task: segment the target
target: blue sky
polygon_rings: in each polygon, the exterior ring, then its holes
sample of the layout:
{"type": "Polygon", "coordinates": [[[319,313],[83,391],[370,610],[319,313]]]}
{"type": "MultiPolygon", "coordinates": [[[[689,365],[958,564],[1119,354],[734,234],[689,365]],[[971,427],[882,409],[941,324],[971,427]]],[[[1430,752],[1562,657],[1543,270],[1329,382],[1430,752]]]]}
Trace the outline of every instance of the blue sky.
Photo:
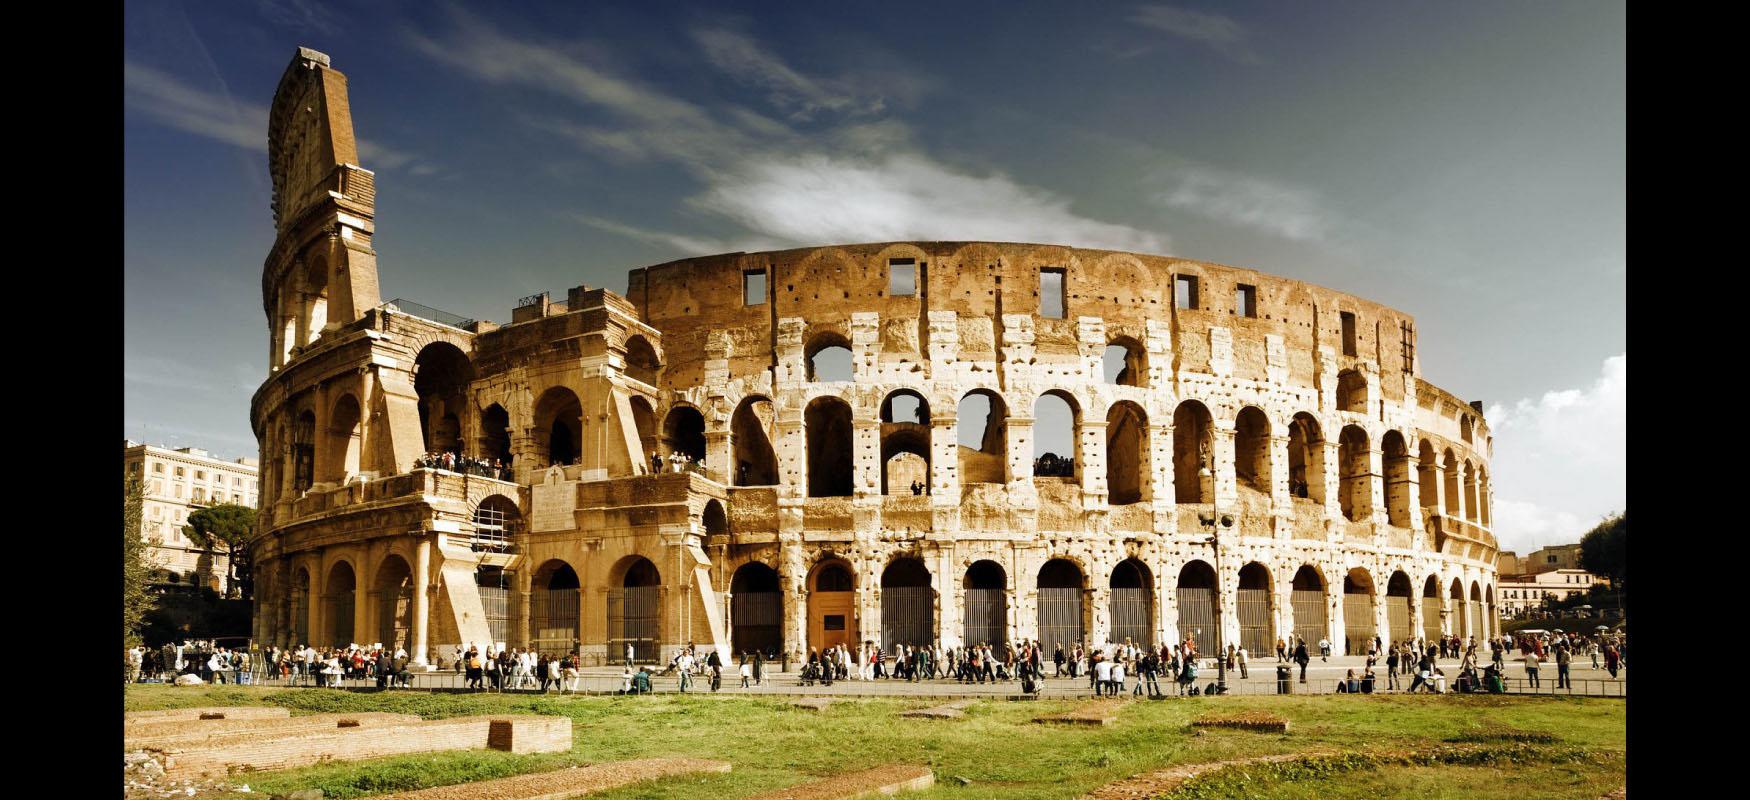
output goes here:
{"type": "Polygon", "coordinates": [[[785,5],[783,13],[725,12],[707,4],[264,2],[130,2],[125,14],[125,425],[127,436],[234,456],[254,454],[247,400],[265,374],[268,343],[258,278],[272,235],[264,114],[277,80],[299,44],[326,52],[348,77],[362,162],[378,174],[377,246],[384,299],[404,297],[469,317],[506,321],[517,297],[584,283],[624,291],[626,270],[692,254],[837,242],[927,239],[1023,240],[1140,250],[1246,266],[1362,295],[1416,316],[1425,378],[1488,407],[1496,431],[1497,533],[1507,548],[1570,540],[1625,500],[1625,13],[1622,4],[1593,2],[1108,4],[992,3],[785,5]]]}

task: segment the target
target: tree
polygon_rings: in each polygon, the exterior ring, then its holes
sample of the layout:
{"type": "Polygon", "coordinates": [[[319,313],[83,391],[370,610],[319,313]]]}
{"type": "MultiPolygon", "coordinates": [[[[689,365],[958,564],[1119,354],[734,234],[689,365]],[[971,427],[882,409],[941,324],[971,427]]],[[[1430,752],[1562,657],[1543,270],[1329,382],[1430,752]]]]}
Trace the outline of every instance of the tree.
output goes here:
{"type": "Polygon", "coordinates": [[[1606,518],[1581,538],[1581,566],[1589,572],[1608,579],[1620,594],[1626,594],[1626,572],[1628,559],[1626,511],[1606,518]]]}
{"type": "Polygon", "coordinates": [[[144,619],[156,605],[155,599],[148,591],[147,587],[153,567],[146,557],[147,544],[142,534],[143,513],[143,491],[139,478],[128,478],[125,491],[122,591],[122,606],[124,629],[124,647],[132,647],[140,642],[144,619]]]}
{"type": "Polygon", "coordinates": [[[256,511],[246,506],[226,503],[207,507],[190,514],[183,530],[184,534],[199,547],[218,552],[226,557],[228,564],[228,575],[226,597],[247,599],[252,595],[250,583],[252,572],[249,562],[249,545],[255,535],[256,523],[256,511]]]}

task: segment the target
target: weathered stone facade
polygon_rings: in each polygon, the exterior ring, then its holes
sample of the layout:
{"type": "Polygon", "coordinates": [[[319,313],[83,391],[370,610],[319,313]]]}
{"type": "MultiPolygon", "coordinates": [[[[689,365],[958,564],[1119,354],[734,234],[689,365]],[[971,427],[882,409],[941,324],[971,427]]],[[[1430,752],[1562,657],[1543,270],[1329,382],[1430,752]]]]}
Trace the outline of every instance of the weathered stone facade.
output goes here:
{"type": "Polygon", "coordinates": [[[275,96],[271,149],[280,235],[263,273],[274,364],[251,409],[262,448],[264,534],[255,553],[259,640],[283,643],[403,642],[421,660],[464,642],[500,641],[618,661],[629,639],[649,659],[691,642],[724,650],[806,650],[840,641],[1151,639],[1243,642],[1254,649],[1294,632],[1355,648],[1364,639],[1494,631],[1488,428],[1478,407],[1420,380],[1411,317],[1359,298],[1245,269],[1169,257],[1031,244],[940,242],[865,244],[691,258],[631,271],[626,295],[579,286],[561,304],[539,294],[514,308],[511,324],[444,325],[379,303],[372,248],[373,176],[356,165],[343,79],[320,54],[302,50],[275,96]],[[1038,404],[1067,404],[1073,450],[1062,463],[1035,462],[1038,404]],[[511,463],[514,481],[411,467],[422,452],[445,449],[511,463]],[[654,475],[650,458],[681,452],[699,468],[654,475]],[[849,357],[848,375],[825,374],[833,352],[849,357]]]}

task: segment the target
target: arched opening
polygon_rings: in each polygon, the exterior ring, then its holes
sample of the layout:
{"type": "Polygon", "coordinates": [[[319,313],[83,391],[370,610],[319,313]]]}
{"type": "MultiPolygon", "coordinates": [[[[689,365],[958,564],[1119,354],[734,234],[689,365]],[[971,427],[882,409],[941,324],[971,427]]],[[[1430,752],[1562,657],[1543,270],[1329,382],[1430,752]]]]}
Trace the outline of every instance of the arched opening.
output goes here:
{"type": "Polygon", "coordinates": [[[1272,481],[1270,449],[1270,423],[1264,412],[1255,407],[1249,406],[1242,409],[1236,418],[1235,439],[1235,462],[1236,480],[1239,486],[1268,496],[1272,490],[1272,481]]]}
{"type": "MultiPolygon", "coordinates": [[[[512,642],[515,631],[515,614],[511,602],[513,574],[498,566],[481,565],[476,567],[475,574],[476,590],[480,596],[491,642],[494,648],[501,644],[507,646],[512,642]]],[[[484,647],[486,643],[475,643],[484,647]]]]}
{"type": "Polygon", "coordinates": [[[1120,336],[1113,339],[1105,348],[1102,360],[1102,372],[1105,382],[1110,384],[1145,387],[1147,382],[1146,350],[1133,338],[1120,336]]]}
{"type": "Polygon", "coordinates": [[[1122,401],[1112,405],[1107,417],[1106,473],[1109,505],[1122,505],[1149,500],[1149,476],[1151,471],[1147,441],[1147,414],[1137,403],[1122,401]]]}
{"type": "Polygon", "coordinates": [[[723,504],[714,499],[707,502],[701,513],[701,521],[707,536],[720,536],[729,534],[728,520],[723,504]]]}
{"type": "Polygon", "coordinates": [[[1006,414],[1006,406],[1000,396],[988,390],[974,390],[963,397],[957,407],[957,433],[960,479],[963,484],[978,483],[1006,483],[1008,479],[1006,414]]]}
{"type": "Polygon", "coordinates": [[[778,573],[768,565],[758,562],[750,562],[737,569],[731,580],[732,647],[737,655],[760,653],[767,659],[776,659],[783,650],[783,602],[778,573]]]}
{"type": "Polygon", "coordinates": [[[1468,415],[1460,415],[1459,422],[1461,440],[1468,444],[1473,444],[1473,425],[1472,418],[1468,415]]]}
{"type": "MultiPolygon", "coordinates": [[[[558,560],[550,560],[542,565],[531,578],[530,601],[530,647],[542,653],[557,654],[569,653],[578,645],[580,631],[580,583],[578,575],[569,564],[558,560]]],[[[610,657],[618,658],[621,654],[610,649],[610,657]]]]}
{"type": "Polygon", "coordinates": [[[1486,637],[1488,630],[1487,619],[1484,615],[1483,600],[1480,583],[1473,581],[1470,591],[1470,614],[1471,624],[1467,636],[1486,637]]]}
{"type": "Polygon", "coordinates": [[[1415,636],[1411,610],[1413,587],[1410,578],[1403,571],[1395,571],[1389,579],[1386,599],[1389,642],[1395,645],[1409,640],[1415,636]]]}
{"type": "Polygon", "coordinates": [[[1338,376],[1337,394],[1338,408],[1343,411],[1366,413],[1368,409],[1368,388],[1366,379],[1359,371],[1351,369],[1340,372],[1338,376]]]}
{"type": "Polygon", "coordinates": [[[1349,571],[1344,580],[1343,604],[1345,627],[1345,655],[1364,655],[1369,645],[1377,634],[1375,587],[1370,574],[1363,568],[1357,567],[1349,571]]]}
{"type": "Polygon", "coordinates": [[[1463,637],[1472,635],[1473,631],[1467,612],[1462,584],[1459,578],[1454,578],[1450,586],[1450,611],[1451,615],[1450,628],[1451,634],[1463,637]]]}
{"type": "Polygon", "coordinates": [[[463,454],[462,427],[463,415],[468,408],[467,391],[475,373],[468,357],[455,345],[444,342],[433,342],[420,349],[414,365],[414,387],[417,396],[423,442],[427,453],[449,452],[459,456],[463,454]]]}
{"type": "Polygon", "coordinates": [[[969,566],[964,577],[964,614],[963,645],[970,646],[989,645],[1000,652],[1007,642],[1007,573],[999,563],[989,560],[980,560],[969,566]]]}
{"type": "Polygon", "coordinates": [[[1444,453],[1443,465],[1445,489],[1445,515],[1457,519],[1460,515],[1461,479],[1459,464],[1453,451],[1449,447],[1444,453]]]}
{"type": "Polygon", "coordinates": [[[1499,636],[1499,619],[1492,584],[1485,587],[1484,591],[1485,613],[1485,623],[1483,630],[1485,636],[1499,636]]]}
{"type": "Polygon", "coordinates": [[[853,476],[854,434],[850,404],[839,398],[830,396],[816,397],[806,408],[804,421],[807,441],[808,497],[838,497],[853,495],[853,476]]]}
{"type": "Polygon", "coordinates": [[[1308,413],[1300,412],[1292,418],[1289,428],[1288,456],[1289,460],[1289,489],[1291,497],[1308,499],[1319,506],[1325,503],[1325,446],[1320,427],[1316,419],[1308,413]]]}
{"type": "Polygon", "coordinates": [[[1042,567],[1037,577],[1039,643],[1043,652],[1053,652],[1060,645],[1067,654],[1083,639],[1084,624],[1083,611],[1084,577],[1082,571],[1074,562],[1061,558],[1048,560],[1042,567]]]}
{"type": "Polygon", "coordinates": [[[659,460],[652,458],[660,454],[660,438],[658,434],[655,410],[650,400],[641,395],[634,395],[629,398],[629,404],[632,414],[632,420],[638,440],[638,454],[642,459],[642,463],[654,474],[659,474],[663,471],[659,460]]]}
{"type": "Polygon", "coordinates": [[[658,375],[662,365],[653,346],[643,335],[635,334],[626,339],[625,372],[626,376],[653,387],[658,383],[658,375]]]}
{"type": "Polygon", "coordinates": [[[1371,518],[1372,508],[1371,492],[1372,480],[1369,446],[1367,435],[1359,426],[1349,425],[1342,429],[1339,440],[1340,489],[1339,498],[1342,514],[1351,521],[1365,521],[1371,518]]]}
{"type": "Polygon", "coordinates": [[[345,647],[355,643],[354,617],[357,582],[355,571],[349,562],[339,560],[331,567],[324,586],[322,619],[325,623],[326,635],[322,638],[331,647],[345,647]]]}
{"type": "Polygon", "coordinates": [[[1177,503],[1207,503],[1212,501],[1214,490],[1214,463],[1211,437],[1212,417],[1208,409],[1198,401],[1188,400],[1181,403],[1175,411],[1173,421],[1174,477],[1177,503]],[[1207,476],[1199,474],[1206,466],[1210,471],[1207,476]]]}
{"type": "Polygon", "coordinates": [[[880,410],[881,427],[882,493],[893,495],[922,495],[930,493],[930,438],[928,405],[922,396],[910,390],[897,390],[884,398],[880,410]]]}
{"type": "Polygon", "coordinates": [[[1477,490],[1477,501],[1478,509],[1477,518],[1480,525],[1486,528],[1492,528],[1490,486],[1487,470],[1479,465],[1478,469],[1477,490]]]}
{"type": "Polygon", "coordinates": [[[309,625],[310,609],[311,576],[308,569],[299,567],[294,576],[289,599],[290,611],[289,627],[291,639],[287,644],[293,646],[312,644],[309,625]]]}
{"type": "Polygon", "coordinates": [[[1181,639],[1191,639],[1200,653],[1219,653],[1224,646],[1216,609],[1216,573],[1206,561],[1192,560],[1183,567],[1178,577],[1176,592],[1179,617],[1178,631],[1181,639]]]}
{"type": "Polygon", "coordinates": [[[633,555],[621,561],[615,571],[622,575],[608,594],[607,625],[611,657],[623,659],[628,645],[632,648],[634,661],[653,662],[659,660],[661,581],[657,568],[649,559],[633,555]]]}
{"type": "Polygon", "coordinates": [[[379,566],[370,596],[375,611],[373,615],[376,629],[372,639],[373,643],[379,642],[392,653],[396,650],[411,648],[410,629],[413,591],[411,570],[406,561],[398,555],[389,555],[379,566]]]}
{"type": "Polygon", "coordinates": [[[1430,574],[1424,583],[1421,613],[1421,620],[1423,636],[1426,641],[1432,641],[1440,637],[1441,629],[1440,617],[1441,603],[1439,584],[1436,576],[1430,574]]]}
{"type": "Polygon", "coordinates": [[[778,484],[778,472],[775,453],[768,434],[774,424],[775,410],[771,399],[758,395],[750,395],[739,402],[731,422],[731,437],[734,460],[733,486],[768,486],[778,484]]]}
{"type": "Polygon", "coordinates": [[[1386,498],[1386,508],[1389,525],[1408,529],[1412,524],[1412,514],[1409,489],[1412,481],[1408,449],[1402,434],[1395,430],[1387,432],[1382,438],[1382,462],[1384,470],[1384,487],[1386,498]]]}
{"type": "Polygon", "coordinates": [[[680,453],[689,464],[703,463],[706,455],[705,432],[705,422],[701,412],[695,408],[683,405],[673,407],[665,418],[663,428],[663,447],[671,454],[680,453]]]}
{"type": "Polygon", "coordinates": [[[902,557],[891,562],[884,571],[881,579],[882,593],[882,632],[881,647],[890,652],[898,645],[927,645],[934,642],[933,601],[929,571],[918,558],[902,557]]]}
{"type": "Polygon", "coordinates": [[[1425,438],[1420,441],[1418,452],[1419,503],[1423,508],[1439,510],[1439,461],[1430,440],[1425,438]]]}
{"type": "Polygon", "coordinates": [[[520,524],[520,510],[515,501],[501,494],[493,494],[482,500],[473,513],[474,530],[471,549],[477,551],[502,552],[508,550],[513,543],[520,524]]]}
{"type": "Polygon", "coordinates": [[[547,464],[569,465],[577,462],[582,452],[582,409],[578,396],[569,388],[558,386],[546,389],[534,406],[534,420],[540,446],[547,464]]]}
{"type": "Polygon", "coordinates": [[[513,459],[511,447],[510,422],[508,413],[502,405],[495,403],[486,408],[481,415],[482,457],[490,459],[494,459],[507,468],[512,467],[513,459]]]}
{"type": "Polygon", "coordinates": [[[1329,625],[1327,609],[1327,587],[1322,575],[1313,565],[1302,565],[1296,573],[1291,584],[1291,605],[1293,613],[1295,637],[1315,648],[1318,641],[1329,635],[1329,625]]]}
{"type": "Polygon", "coordinates": [[[324,476],[325,481],[345,483],[360,472],[362,445],[362,416],[358,400],[351,394],[344,394],[336,402],[331,413],[325,451],[330,462],[324,476]]]}
{"type": "Polygon", "coordinates": [[[1155,643],[1152,598],[1152,573],[1142,561],[1133,557],[1120,562],[1114,569],[1110,577],[1109,613],[1111,620],[1110,641],[1122,643],[1133,643],[1139,647],[1152,648],[1155,643]]]}
{"type": "Polygon", "coordinates": [[[810,649],[823,650],[838,645],[855,646],[859,641],[854,576],[849,564],[842,559],[827,558],[817,566],[809,582],[808,610],[810,649]]]}
{"type": "Polygon", "coordinates": [[[1076,432],[1079,425],[1079,409],[1067,394],[1054,390],[1038,397],[1034,407],[1033,472],[1036,477],[1077,479],[1079,472],[1079,451],[1076,432]]]}
{"type": "Polygon", "coordinates": [[[311,487],[315,479],[315,444],[316,418],[312,410],[305,410],[296,417],[292,430],[291,445],[293,488],[294,495],[299,495],[311,487]]]}
{"type": "Polygon", "coordinates": [[[298,320],[300,327],[299,345],[306,346],[314,342],[327,324],[328,284],[328,271],[326,259],[321,256],[312,256],[307,261],[300,286],[298,320]]]}
{"type": "Polygon", "coordinates": [[[854,380],[853,359],[849,341],[839,334],[832,332],[823,332],[812,338],[805,348],[807,380],[815,382],[849,382],[854,380]]]}
{"type": "Polygon", "coordinates": [[[1477,486],[1478,482],[1474,465],[1467,459],[1463,464],[1463,482],[1465,495],[1464,518],[1474,523],[1478,521],[1478,497],[1477,486]]]}
{"type": "Polygon", "coordinates": [[[1257,562],[1250,562],[1240,569],[1236,603],[1240,628],[1241,645],[1253,658],[1274,652],[1274,625],[1272,611],[1271,581],[1268,568],[1257,562]]]}

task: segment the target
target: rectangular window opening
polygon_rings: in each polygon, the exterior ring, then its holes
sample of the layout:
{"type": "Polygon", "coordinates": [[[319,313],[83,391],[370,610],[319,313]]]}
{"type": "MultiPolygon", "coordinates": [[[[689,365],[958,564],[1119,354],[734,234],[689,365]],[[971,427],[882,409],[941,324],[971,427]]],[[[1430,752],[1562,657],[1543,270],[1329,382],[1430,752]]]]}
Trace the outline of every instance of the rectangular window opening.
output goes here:
{"type": "Polygon", "coordinates": [[[917,292],[917,266],[914,259],[908,258],[889,260],[889,296],[915,296],[917,292]]]}
{"type": "Polygon", "coordinates": [[[843,615],[823,615],[823,629],[827,631],[841,631],[845,630],[845,623],[846,617],[843,615]]]}
{"type": "Polygon", "coordinates": [[[767,274],[765,270],[749,270],[743,272],[743,285],[744,307],[765,304],[767,292],[766,288],[767,274]]]}
{"type": "Polygon", "coordinates": [[[1354,356],[1358,355],[1356,325],[1356,318],[1353,312],[1341,312],[1343,352],[1347,356],[1354,356]]]}
{"type": "Polygon", "coordinates": [[[1061,268],[1043,268],[1040,272],[1040,306],[1039,315],[1045,318],[1062,319],[1066,317],[1065,270],[1061,268]]]}
{"type": "Polygon", "coordinates": [[[1238,314],[1244,317],[1253,318],[1257,317],[1256,302],[1256,287],[1249,285],[1241,284],[1236,287],[1235,298],[1235,309],[1238,314]]]}
{"type": "Polygon", "coordinates": [[[1180,309],[1195,309],[1199,308],[1198,299],[1198,280],[1196,276],[1188,275],[1180,275],[1174,277],[1175,299],[1176,307],[1180,309]]]}

